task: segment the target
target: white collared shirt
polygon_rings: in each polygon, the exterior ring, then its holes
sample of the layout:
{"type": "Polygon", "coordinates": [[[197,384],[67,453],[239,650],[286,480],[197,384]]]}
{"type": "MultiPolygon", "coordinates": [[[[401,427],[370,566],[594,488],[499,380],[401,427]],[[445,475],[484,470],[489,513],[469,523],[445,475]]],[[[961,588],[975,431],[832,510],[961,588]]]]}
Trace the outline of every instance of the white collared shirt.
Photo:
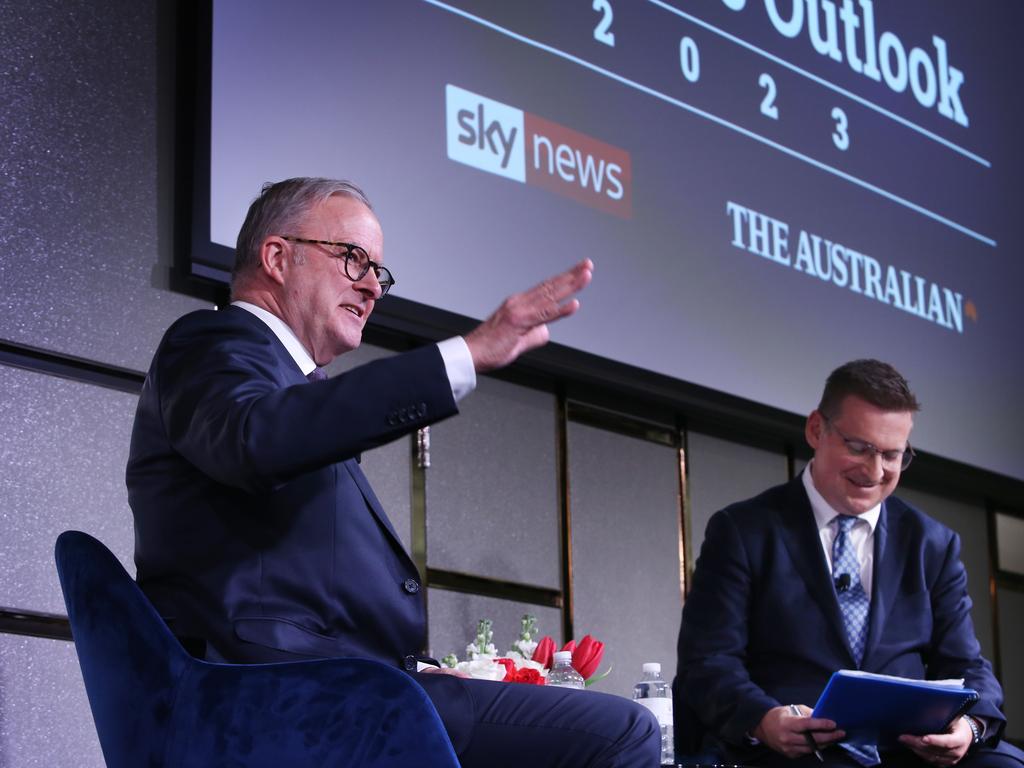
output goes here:
{"type": "MultiPolygon", "coordinates": [[[[880,516],[881,504],[857,516],[857,520],[849,534],[861,566],[860,581],[869,600],[871,596],[873,569],[873,549],[874,533],[880,516]]],[[[809,499],[830,573],[832,569],[832,547],[839,528],[836,518],[840,513],[833,509],[814,486],[812,474],[813,459],[802,473],[802,481],[809,499]]]]}
{"type": "MultiPolygon", "coordinates": [[[[476,375],[471,355],[463,337],[454,337],[437,343],[443,361],[455,401],[457,402],[474,390],[476,385],[476,375]]],[[[248,311],[263,321],[273,332],[290,354],[303,374],[308,376],[317,366],[311,355],[287,324],[280,318],[265,309],[245,301],[233,301],[232,305],[248,311]]]]}

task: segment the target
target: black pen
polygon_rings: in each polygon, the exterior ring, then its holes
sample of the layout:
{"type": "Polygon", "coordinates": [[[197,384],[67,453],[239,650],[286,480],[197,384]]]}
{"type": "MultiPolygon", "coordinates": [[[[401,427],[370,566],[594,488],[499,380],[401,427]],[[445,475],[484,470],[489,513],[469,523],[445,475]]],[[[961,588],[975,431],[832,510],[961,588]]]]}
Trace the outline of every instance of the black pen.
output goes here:
{"type": "MultiPolygon", "coordinates": [[[[824,758],[819,750],[813,737],[809,731],[804,731],[804,736],[808,744],[812,749],[814,754],[820,762],[824,762],[824,758]]],[[[792,703],[789,707],[792,714],[798,717],[802,717],[803,716],[798,706],[792,703]]]]}

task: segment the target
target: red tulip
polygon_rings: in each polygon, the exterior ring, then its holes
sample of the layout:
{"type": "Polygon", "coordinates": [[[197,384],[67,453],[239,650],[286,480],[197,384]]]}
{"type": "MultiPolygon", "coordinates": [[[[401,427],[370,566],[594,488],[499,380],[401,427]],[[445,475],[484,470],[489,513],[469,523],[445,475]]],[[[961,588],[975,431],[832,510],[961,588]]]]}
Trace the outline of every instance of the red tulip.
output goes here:
{"type": "MultiPolygon", "coordinates": [[[[572,663],[574,668],[587,680],[594,675],[603,657],[604,644],[588,634],[578,643],[574,640],[569,640],[560,650],[572,652],[572,663]]],[[[553,654],[556,647],[551,637],[546,636],[539,641],[532,658],[536,661],[542,663],[544,667],[550,669],[553,663],[553,654]]]]}
{"type": "Polygon", "coordinates": [[[604,644],[587,634],[574,649],[567,649],[573,651],[572,663],[574,667],[586,681],[593,676],[597,669],[603,656],[604,644]]]}
{"type": "Polygon", "coordinates": [[[514,678],[516,671],[515,662],[509,658],[496,658],[495,662],[505,666],[506,674],[504,680],[510,680],[514,678]]]}
{"type": "Polygon", "coordinates": [[[549,636],[545,636],[539,641],[531,660],[541,663],[546,668],[550,668],[553,662],[553,655],[555,648],[554,640],[549,636]]]}

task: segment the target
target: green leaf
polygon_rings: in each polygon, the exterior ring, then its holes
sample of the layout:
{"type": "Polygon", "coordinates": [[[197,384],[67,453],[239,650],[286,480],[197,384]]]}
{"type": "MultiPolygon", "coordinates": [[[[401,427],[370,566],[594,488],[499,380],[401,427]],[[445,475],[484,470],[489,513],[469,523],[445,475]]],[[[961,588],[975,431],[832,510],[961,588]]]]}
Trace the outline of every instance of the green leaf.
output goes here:
{"type": "Polygon", "coordinates": [[[588,687],[595,683],[600,681],[609,675],[613,668],[611,665],[602,673],[593,675],[585,681],[585,686],[588,687]]]}

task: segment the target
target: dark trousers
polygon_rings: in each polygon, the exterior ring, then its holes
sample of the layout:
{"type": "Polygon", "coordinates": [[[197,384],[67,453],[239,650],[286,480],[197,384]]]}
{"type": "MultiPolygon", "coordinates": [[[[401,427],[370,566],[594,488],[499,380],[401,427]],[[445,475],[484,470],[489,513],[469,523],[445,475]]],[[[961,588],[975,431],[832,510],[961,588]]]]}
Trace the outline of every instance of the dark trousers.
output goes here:
{"type": "Polygon", "coordinates": [[[660,732],[656,719],[647,709],[625,698],[589,690],[572,690],[545,686],[463,679],[448,675],[420,673],[415,675],[434,703],[448,732],[463,768],[657,768],[660,763],[660,732]]]}
{"type": "MultiPolygon", "coordinates": [[[[833,746],[823,751],[824,762],[819,762],[812,754],[796,759],[790,759],[766,749],[757,755],[745,754],[741,760],[738,755],[730,755],[729,761],[734,759],[746,765],[770,768],[863,768],[843,750],[833,746]]],[[[1010,744],[1002,742],[994,747],[975,747],[957,764],[955,768],[1024,768],[1024,752],[1010,744]]],[[[923,761],[906,748],[881,752],[882,763],[878,768],[935,768],[932,765],[923,761]]]]}
{"type": "MultiPolygon", "coordinates": [[[[657,768],[660,764],[660,730],[656,719],[649,710],[626,698],[593,691],[467,679],[439,673],[410,673],[432,699],[463,768],[657,768]]],[[[298,660],[312,657],[260,646],[257,653],[228,663],[251,663],[298,660]]],[[[212,663],[229,661],[201,640],[189,652],[212,663]]]]}

